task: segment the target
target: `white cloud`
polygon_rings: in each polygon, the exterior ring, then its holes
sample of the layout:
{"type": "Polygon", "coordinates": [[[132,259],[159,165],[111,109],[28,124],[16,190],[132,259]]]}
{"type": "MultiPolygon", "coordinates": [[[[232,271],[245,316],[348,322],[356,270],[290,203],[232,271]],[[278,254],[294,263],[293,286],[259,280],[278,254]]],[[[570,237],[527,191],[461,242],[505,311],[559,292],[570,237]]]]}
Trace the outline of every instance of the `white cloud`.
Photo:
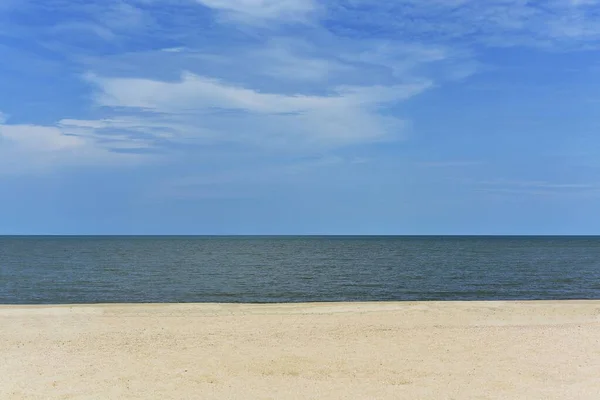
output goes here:
{"type": "Polygon", "coordinates": [[[600,189],[600,184],[584,183],[561,183],[542,181],[520,181],[499,179],[497,180],[483,181],[478,183],[481,185],[493,187],[503,186],[509,188],[531,188],[550,189],[579,190],[592,189],[600,189]]]}
{"type": "Polygon", "coordinates": [[[101,39],[108,41],[116,39],[117,35],[110,29],[100,24],[91,22],[73,22],[71,23],[64,23],[53,27],[52,33],[55,34],[72,35],[75,37],[79,37],[90,34],[94,35],[101,39]]]}
{"type": "Polygon", "coordinates": [[[170,122],[163,118],[148,119],[131,117],[116,117],[111,119],[89,120],[65,119],[58,121],[57,126],[66,134],[99,139],[109,142],[113,145],[117,142],[121,142],[125,145],[129,142],[132,148],[150,148],[152,139],[160,138],[164,139],[172,137],[171,131],[177,129],[177,125],[170,122]],[[132,137],[133,132],[140,136],[136,139],[132,137]],[[148,133],[144,139],[143,135],[144,133],[148,133]],[[153,126],[149,127],[149,122],[153,126]]]}
{"type": "Polygon", "coordinates": [[[171,47],[169,48],[165,48],[161,49],[161,51],[169,53],[180,53],[185,52],[190,50],[183,47],[171,47]]]}
{"type": "Polygon", "coordinates": [[[399,37],[423,37],[427,42],[448,43],[465,47],[475,44],[490,46],[508,47],[513,46],[534,46],[552,49],[575,48],[591,45],[600,37],[600,16],[597,11],[598,1],[592,0],[552,0],[541,2],[525,0],[456,0],[452,1],[442,0],[425,1],[419,0],[407,0],[374,3],[369,0],[357,0],[350,2],[331,2],[328,15],[338,23],[337,30],[347,34],[357,34],[374,31],[381,35],[395,35],[399,37]]]}
{"type": "Polygon", "coordinates": [[[600,184],[587,182],[552,182],[541,180],[537,181],[533,180],[518,180],[497,179],[477,182],[471,182],[474,186],[474,191],[499,195],[523,195],[563,197],[567,196],[571,196],[579,198],[584,197],[596,197],[600,196],[600,184]]]}
{"type": "Polygon", "coordinates": [[[312,41],[298,37],[281,36],[268,38],[263,42],[250,44],[246,43],[205,49],[194,49],[187,47],[161,49],[160,51],[90,60],[89,65],[101,75],[119,75],[112,70],[102,73],[103,65],[132,65],[131,69],[124,71],[130,76],[134,70],[133,65],[144,62],[145,76],[153,64],[164,65],[189,71],[194,74],[257,87],[265,91],[306,92],[332,89],[339,85],[357,85],[362,86],[378,84],[392,85],[422,76],[423,67],[437,66],[435,70],[428,71],[431,78],[444,80],[451,74],[455,75],[459,69],[464,77],[466,69],[474,72],[472,55],[465,50],[458,51],[447,46],[424,44],[413,42],[395,42],[383,39],[373,39],[353,40],[328,36],[312,41]]]}
{"type": "Polygon", "coordinates": [[[193,112],[203,108],[212,107],[269,114],[288,113],[299,113],[327,108],[355,107],[362,105],[376,105],[382,103],[410,98],[431,86],[431,82],[426,81],[388,86],[373,86],[367,87],[341,86],[334,89],[331,95],[318,96],[314,95],[263,93],[239,86],[229,85],[218,80],[183,72],[180,81],[172,82],[131,78],[105,78],[89,75],[88,79],[101,89],[96,98],[98,105],[117,107],[134,107],[166,112],[193,112]]]}
{"type": "Polygon", "coordinates": [[[482,162],[476,161],[438,161],[434,162],[421,162],[416,164],[419,166],[429,168],[444,168],[463,167],[467,167],[478,166],[482,165],[482,162]]]}
{"type": "Polygon", "coordinates": [[[179,81],[171,82],[131,78],[105,78],[91,75],[87,78],[99,88],[95,101],[102,106],[151,111],[154,118],[161,115],[174,118],[190,132],[179,131],[179,136],[188,136],[199,127],[214,132],[212,136],[224,141],[238,141],[257,143],[264,141],[267,146],[276,145],[293,146],[301,144],[328,146],[336,146],[382,139],[400,134],[405,124],[400,118],[382,115],[381,109],[419,94],[432,86],[432,82],[425,80],[387,86],[339,86],[326,95],[313,95],[265,93],[185,72],[179,81]]]}
{"type": "Polygon", "coordinates": [[[316,3],[312,0],[196,0],[200,3],[208,7],[219,11],[230,18],[247,22],[255,22],[268,20],[272,22],[287,20],[302,20],[317,9],[316,3]]]}
{"type": "Polygon", "coordinates": [[[51,167],[74,165],[120,165],[135,164],[142,160],[140,155],[119,153],[114,152],[100,144],[91,138],[71,135],[67,134],[57,126],[27,125],[8,125],[0,124],[0,174],[20,172],[35,172],[44,171],[51,167]]]}
{"type": "Polygon", "coordinates": [[[600,183],[592,181],[586,181],[576,180],[570,181],[534,180],[507,179],[497,178],[498,179],[478,180],[467,179],[462,181],[462,183],[471,187],[475,192],[486,193],[501,196],[505,195],[514,200],[521,198],[514,195],[529,196],[546,196],[560,198],[570,197],[575,198],[592,198],[600,196],[600,183]]]}
{"type": "Polygon", "coordinates": [[[71,151],[85,147],[85,141],[77,137],[64,135],[60,130],[54,127],[50,127],[31,125],[4,125],[0,127],[0,136],[18,149],[39,153],[50,153],[58,151],[71,151]]]}
{"type": "MultiPolygon", "coordinates": [[[[246,49],[242,57],[247,58],[249,62],[260,67],[256,69],[258,73],[281,80],[314,82],[333,79],[337,76],[357,73],[353,66],[330,57],[329,59],[318,54],[314,45],[298,39],[280,38],[270,40],[263,48],[246,49]]],[[[237,56],[231,60],[239,60],[239,51],[237,56]]]]}
{"type": "Polygon", "coordinates": [[[0,125],[5,123],[8,119],[8,114],[6,114],[0,111],[0,125]]]}

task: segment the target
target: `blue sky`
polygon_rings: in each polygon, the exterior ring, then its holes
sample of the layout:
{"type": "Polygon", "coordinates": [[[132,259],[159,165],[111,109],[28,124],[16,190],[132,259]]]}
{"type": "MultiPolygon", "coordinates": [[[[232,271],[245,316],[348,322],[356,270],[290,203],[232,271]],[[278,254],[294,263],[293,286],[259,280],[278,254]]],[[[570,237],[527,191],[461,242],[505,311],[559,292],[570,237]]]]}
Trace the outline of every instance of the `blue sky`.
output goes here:
{"type": "Polygon", "coordinates": [[[0,0],[0,234],[600,234],[600,1],[592,0],[399,0],[393,1],[347,0],[0,0]]]}

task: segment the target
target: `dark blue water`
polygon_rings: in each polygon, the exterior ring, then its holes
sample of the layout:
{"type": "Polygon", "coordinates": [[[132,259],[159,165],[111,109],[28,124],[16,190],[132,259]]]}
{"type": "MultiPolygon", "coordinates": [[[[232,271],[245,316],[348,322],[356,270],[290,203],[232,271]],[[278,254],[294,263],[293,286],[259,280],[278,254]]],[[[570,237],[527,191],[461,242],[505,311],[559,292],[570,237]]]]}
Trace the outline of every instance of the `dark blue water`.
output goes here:
{"type": "Polygon", "coordinates": [[[600,237],[0,237],[0,303],[14,304],[125,302],[297,302],[330,301],[433,300],[550,299],[600,299],[600,237]]]}

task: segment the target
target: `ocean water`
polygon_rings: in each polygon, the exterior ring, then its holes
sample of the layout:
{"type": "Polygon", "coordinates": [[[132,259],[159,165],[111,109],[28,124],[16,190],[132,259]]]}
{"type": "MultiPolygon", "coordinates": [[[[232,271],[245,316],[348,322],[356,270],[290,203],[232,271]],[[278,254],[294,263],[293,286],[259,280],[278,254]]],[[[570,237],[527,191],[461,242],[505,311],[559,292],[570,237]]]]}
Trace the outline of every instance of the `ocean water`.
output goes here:
{"type": "Polygon", "coordinates": [[[303,302],[339,301],[543,299],[600,299],[600,237],[0,237],[0,304],[147,302],[303,302]]]}

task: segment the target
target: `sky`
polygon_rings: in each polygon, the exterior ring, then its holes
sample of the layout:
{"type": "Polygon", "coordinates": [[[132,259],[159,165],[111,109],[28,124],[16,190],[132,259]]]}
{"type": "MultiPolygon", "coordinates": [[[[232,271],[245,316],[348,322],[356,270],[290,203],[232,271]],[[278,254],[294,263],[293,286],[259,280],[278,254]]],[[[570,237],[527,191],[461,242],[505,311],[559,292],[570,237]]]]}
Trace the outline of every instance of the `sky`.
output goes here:
{"type": "Polygon", "coordinates": [[[389,235],[490,234],[600,234],[600,1],[594,0],[322,0],[0,0],[0,234],[376,234],[389,235]]]}

